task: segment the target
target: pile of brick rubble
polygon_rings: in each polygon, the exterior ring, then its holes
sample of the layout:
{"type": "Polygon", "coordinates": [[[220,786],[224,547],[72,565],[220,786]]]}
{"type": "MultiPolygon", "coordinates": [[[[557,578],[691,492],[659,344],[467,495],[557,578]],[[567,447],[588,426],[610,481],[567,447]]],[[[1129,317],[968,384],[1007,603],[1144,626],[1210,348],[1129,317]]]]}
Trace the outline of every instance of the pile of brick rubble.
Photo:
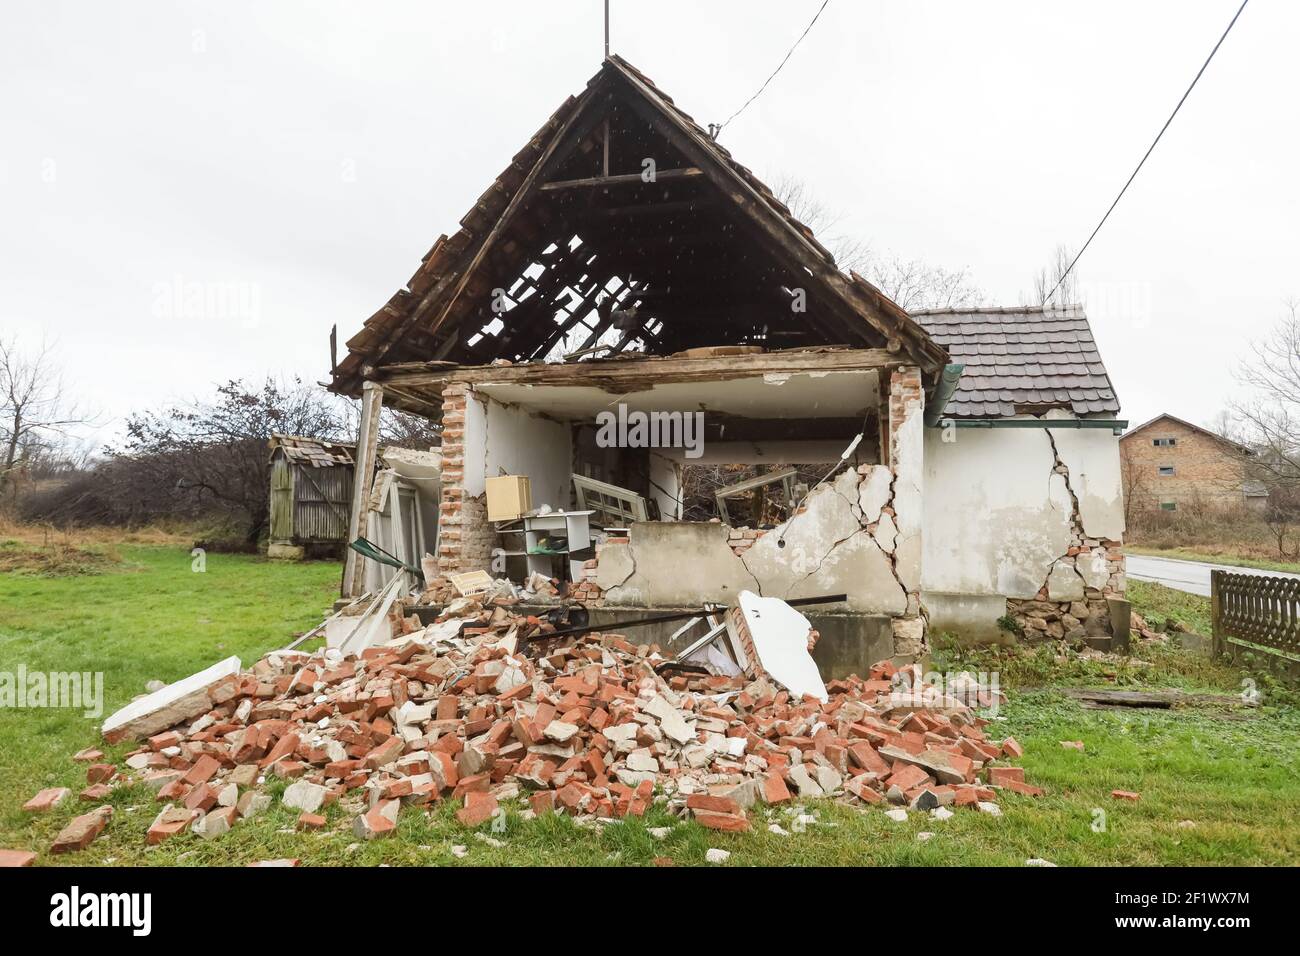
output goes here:
{"type": "MultiPolygon", "coordinates": [[[[545,639],[552,626],[503,606],[461,598],[427,629],[397,611],[392,640],[344,659],[337,651],[272,651],[246,671],[234,669],[108,731],[111,741],[136,738],[142,743],[117,767],[92,748],[75,756],[89,763],[83,801],[100,802],[121,783],[147,783],[162,806],[147,835],[155,844],[187,829],[211,839],[271,805],[266,782],[284,777],[283,804],[298,810],[301,830],[324,827],[323,808],[337,801],[352,809],[355,835],[366,840],[394,832],[400,811],[451,799],[464,826],[480,826],[513,804],[527,814],[562,813],[598,819],[642,815],[655,800],[713,830],[748,831],[747,807],[829,796],[850,804],[927,810],[945,816],[953,806],[996,812],[999,790],[1039,795],[1005,759],[1021,756],[1015,740],[990,741],[985,720],[963,702],[919,683],[919,669],[877,664],[868,675],[829,682],[827,700],[796,698],[763,672],[727,677],[671,670],[658,650],[609,633],[545,639]]],[[[103,829],[113,811],[105,805],[76,818],[55,840],[51,853],[85,848],[103,829]]],[[[44,811],[70,795],[55,788],[34,796],[26,809],[44,811]]]]}

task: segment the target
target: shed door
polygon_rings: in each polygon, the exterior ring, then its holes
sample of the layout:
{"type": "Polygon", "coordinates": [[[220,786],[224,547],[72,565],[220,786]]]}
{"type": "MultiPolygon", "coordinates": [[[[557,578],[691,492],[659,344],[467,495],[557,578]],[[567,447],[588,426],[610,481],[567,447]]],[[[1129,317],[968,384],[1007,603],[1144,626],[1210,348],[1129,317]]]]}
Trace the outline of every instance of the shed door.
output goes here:
{"type": "Polygon", "coordinates": [[[270,539],[278,543],[289,543],[293,536],[293,487],[292,470],[283,457],[277,457],[272,465],[270,503],[270,539]]]}

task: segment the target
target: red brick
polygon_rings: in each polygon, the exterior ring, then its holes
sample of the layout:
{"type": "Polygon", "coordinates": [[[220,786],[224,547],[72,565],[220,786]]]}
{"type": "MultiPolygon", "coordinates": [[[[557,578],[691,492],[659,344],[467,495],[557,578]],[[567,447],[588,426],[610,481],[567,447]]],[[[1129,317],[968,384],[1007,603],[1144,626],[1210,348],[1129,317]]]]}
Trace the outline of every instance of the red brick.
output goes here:
{"type": "Polygon", "coordinates": [[[289,732],[280,738],[262,760],[259,761],[259,766],[266,767],[277,761],[290,755],[295,752],[300,742],[300,736],[289,732]]]}
{"type": "Polygon", "coordinates": [[[29,812],[46,812],[64,801],[70,794],[70,789],[63,787],[43,789],[21,806],[23,810],[29,812]]]}
{"type": "Polygon", "coordinates": [[[456,813],[457,818],[464,826],[475,827],[480,825],[493,817],[499,807],[496,797],[489,792],[472,791],[465,794],[465,803],[463,808],[456,813]]]}
{"type": "Polygon", "coordinates": [[[193,786],[205,783],[213,778],[220,768],[220,762],[213,757],[205,754],[199,758],[182,779],[188,784],[193,786]]]}
{"type": "Polygon", "coordinates": [[[6,849],[0,849],[0,868],[14,868],[30,866],[37,856],[34,852],[6,849]]]}
{"type": "Polygon", "coordinates": [[[145,841],[150,845],[157,845],[186,829],[196,816],[196,812],[182,807],[168,807],[161,812],[148,829],[145,841]]]}
{"type": "Polygon", "coordinates": [[[87,768],[86,778],[88,783],[92,784],[110,781],[117,775],[116,768],[111,764],[102,763],[98,764],[93,764],[87,768]]]}
{"type": "Polygon", "coordinates": [[[1004,786],[1011,782],[1025,782],[1024,769],[1020,767],[989,767],[988,772],[988,784],[996,786],[1004,786]]]}
{"type": "Polygon", "coordinates": [[[706,828],[727,832],[749,832],[751,828],[748,820],[744,816],[726,813],[720,813],[697,809],[694,813],[694,819],[706,828]]]}
{"type": "Polygon", "coordinates": [[[1140,800],[1140,794],[1135,792],[1116,789],[1111,792],[1112,798],[1136,802],[1140,800]]]}
{"type": "Polygon", "coordinates": [[[84,849],[102,832],[113,812],[112,807],[104,806],[74,818],[60,832],[50,848],[50,853],[63,853],[84,849]]]}
{"type": "Polygon", "coordinates": [[[772,770],[765,776],[763,783],[763,800],[769,804],[777,804],[790,801],[792,796],[780,771],[772,770]]]}
{"type": "Polygon", "coordinates": [[[686,803],[687,808],[693,810],[701,810],[716,813],[736,815],[742,813],[741,808],[736,801],[729,798],[704,794],[695,793],[688,795],[686,803]]]}
{"type": "Polygon", "coordinates": [[[393,762],[401,755],[404,749],[404,745],[400,737],[393,736],[387,738],[367,754],[364,761],[366,767],[372,770],[376,770],[393,762]]]}
{"type": "Polygon", "coordinates": [[[540,816],[554,812],[555,802],[555,792],[547,790],[534,792],[529,798],[529,804],[535,815],[540,816]]]}
{"type": "Polygon", "coordinates": [[[930,776],[922,769],[913,765],[905,765],[884,780],[885,787],[897,786],[905,792],[917,788],[931,780],[930,776]]]}

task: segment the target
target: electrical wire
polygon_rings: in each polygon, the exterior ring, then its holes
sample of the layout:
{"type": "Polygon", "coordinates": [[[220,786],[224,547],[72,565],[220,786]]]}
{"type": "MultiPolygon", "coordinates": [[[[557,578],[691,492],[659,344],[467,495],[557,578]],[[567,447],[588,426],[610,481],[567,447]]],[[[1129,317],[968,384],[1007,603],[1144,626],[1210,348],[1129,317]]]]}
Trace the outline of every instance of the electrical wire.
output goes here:
{"type": "Polygon", "coordinates": [[[1168,128],[1231,30],[1250,0],[1244,0],[1240,6],[1183,95],[1119,193],[1082,247],[1072,260],[1044,301],[1045,305],[1063,284],[1080,258],[1108,219],[1168,128]]]}
{"type": "Polygon", "coordinates": [[[817,21],[828,4],[830,0],[823,0],[822,4],[808,25],[786,54],[778,66],[757,91],[737,110],[726,120],[720,124],[710,124],[710,135],[715,140],[724,128],[745,110],[752,102],[758,98],[786,64],[795,50],[810,31],[817,21]]]}

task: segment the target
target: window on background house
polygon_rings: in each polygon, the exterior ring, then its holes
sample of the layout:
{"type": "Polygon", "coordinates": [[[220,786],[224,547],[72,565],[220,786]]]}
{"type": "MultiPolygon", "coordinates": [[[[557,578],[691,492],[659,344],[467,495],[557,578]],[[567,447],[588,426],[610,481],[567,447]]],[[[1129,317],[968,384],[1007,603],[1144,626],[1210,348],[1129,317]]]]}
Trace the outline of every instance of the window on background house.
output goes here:
{"type": "Polygon", "coordinates": [[[1153,446],[1158,447],[1172,447],[1176,445],[1176,438],[1155,438],[1152,442],[1153,446]]]}
{"type": "Polygon", "coordinates": [[[1175,475],[1175,470],[1174,466],[1158,466],[1158,472],[1160,476],[1171,476],[1175,475]]]}
{"type": "Polygon", "coordinates": [[[1172,511],[1176,510],[1176,502],[1161,502],[1160,505],[1161,510],[1172,511]]]}

